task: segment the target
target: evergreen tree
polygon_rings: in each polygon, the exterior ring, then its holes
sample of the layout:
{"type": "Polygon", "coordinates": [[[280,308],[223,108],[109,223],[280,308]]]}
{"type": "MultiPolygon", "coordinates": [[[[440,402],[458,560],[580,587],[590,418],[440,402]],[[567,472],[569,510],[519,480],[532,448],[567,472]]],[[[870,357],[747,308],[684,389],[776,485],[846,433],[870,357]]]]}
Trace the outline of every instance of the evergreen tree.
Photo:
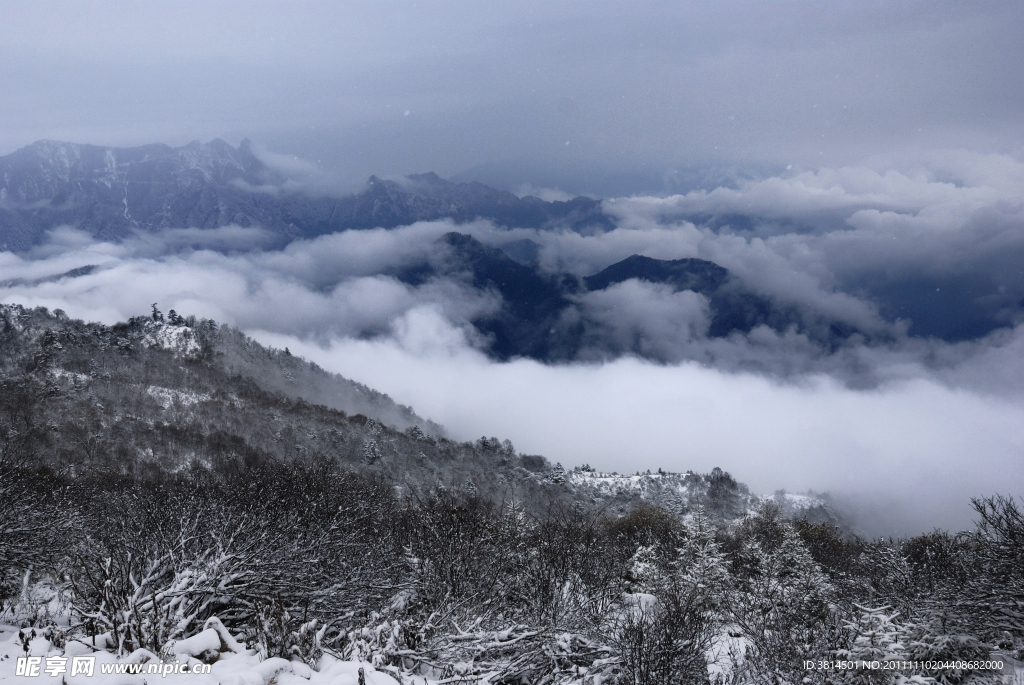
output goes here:
{"type": "Polygon", "coordinates": [[[895,621],[898,614],[892,611],[890,606],[871,607],[855,605],[857,614],[855,619],[846,622],[846,627],[853,635],[852,644],[849,649],[839,650],[838,657],[847,661],[864,662],[903,660],[908,658],[904,647],[900,640],[900,627],[895,621]]]}
{"type": "MultiPolygon", "coordinates": [[[[973,636],[953,633],[945,620],[945,616],[938,612],[932,612],[915,623],[906,623],[901,627],[900,638],[905,647],[907,659],[922,662],[959,662],[984,661],[989,659],[991,655],[990,648],[973,636]]],[[[932,678],[943,685],[959,685],[965,682],[979,683],[988,682],[998,682],[998,676],[989,671],[975,671],[970,669],[950,668],[931,670],[922,670],[921,674],[932,678]]]]}
{"type": "Polygon", "coordinates": [[[805,677],[800,665],[804,659],[820,658],[829,652],[836,632],[830,605],[834,592],[826,576],[810,555],[792,526],[784,522],[777,522],[773,527],[778,539],[774,546],[769,539],[761,543],[748,536],[737,555],[736,588],[728,595],[729,619],[737,625],[752,645],[747,652],[746,666],[759,677],[797,682],[805,677]]]}
{"type": "Polygon", "coordinates": [[[661,572],[658,566],[658,557],[656,545],[641,545],[629,561],[626,574],[627,586],[629,591],[635,593],[650,593],[656,590],[662,578],[661,572]]]}
{"type": "Polygon", "coordinates": [[[678,577],[683,586],[691,589],[701,597],[703,606],[717,614],[724,608],[724,600],[730,586],[730,579],[726,558],[715,539],[712,527],[702,508],[698,506],[686,526],[688,535],[682,547],[678,550],[676,564],[678,577]]]}

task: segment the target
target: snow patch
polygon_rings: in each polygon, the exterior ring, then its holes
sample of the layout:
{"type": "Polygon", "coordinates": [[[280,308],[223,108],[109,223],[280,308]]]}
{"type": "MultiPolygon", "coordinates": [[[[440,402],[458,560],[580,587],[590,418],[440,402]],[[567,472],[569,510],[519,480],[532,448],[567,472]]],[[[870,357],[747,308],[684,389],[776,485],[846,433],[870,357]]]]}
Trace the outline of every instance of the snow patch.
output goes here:
{"type": "Polygon", "coordinates": [[[146,392],[159,402],[164,409],[168,409],[175,405],[183,407],[190,407],[202,402],[208,401],[212,398],[208,394],[189,391],[176,390],[157,386],[149,386],[146,392]]]}
{"type": "Polygon", "coordinates": [[[593,471],[575,470],[566,475],[572,485],[593,495],[605,498],[611,498],[619,496],[639,496],[644,499],[649,499],[654,492],[670,491],[684,498],[688,497],[692,489],[687,480],[687,474],[663,473],[665,472],[630,475],[611,474],[593,471]]]}
{"type": "Polygon", "coordinates": [[[196,338],[194,331],[188,325],[178,325],[161,322],[151,322],[146,325],[146,332],[141,341],[141,345],[145,348],[153,347],[172,351],[176,356],[188,358],[198,355],[201,351],[202,347],[196,338]]]}
{"type": "Polygon", "coordinates": [[[127,656],[116,656],[103,644],[88,646],[77,640],[69,641],[66,648],[60,649],[43,637],[35,637],[30,644],[32,655],[43,657],[39,676],[32,678],[16,675],[17,657],[25,655],[16,627],[0,625],[0,683],[19,683],[36,682],[40,685],[65,682],[69,685],[141,685],[146,682],[168,685],[333,685],[358,685],[361,671],[366,685],[399,685],[394,678],[375,669],[371,663],[360,661],[342,661],[326,654],[313,669],[303,663],[275,657],[261,660],[255,650],[245,648],[214,618],[206,622],[204,630],[189,638],[170,645],[164,656],[163,664],[186,664],[193,668],[203,663],[193,656],[197,652],[213,663],[209,673],[150,673],[148,667],[161,668],[160,657],[147,650],[138,650],[127,656]],[[74,656],[95,656],[95,667],[93,676],[61,674],[51,677],[42,672],[47,664],[46,658],[61,657],[67,659],[63,666],[68,669],[74,656]],[[141,664],[139,673],[102,673],[112,665],[125,667],[132,664],[141,664]]]}
{"type": "Polygon", "coordinates": [[[69,371],[62,368],[53,368],[50,372],[55,379],[61,379],[65,378],[70,380],[74,383],[87,383],[90,379],[90,375],[69,371]]]}

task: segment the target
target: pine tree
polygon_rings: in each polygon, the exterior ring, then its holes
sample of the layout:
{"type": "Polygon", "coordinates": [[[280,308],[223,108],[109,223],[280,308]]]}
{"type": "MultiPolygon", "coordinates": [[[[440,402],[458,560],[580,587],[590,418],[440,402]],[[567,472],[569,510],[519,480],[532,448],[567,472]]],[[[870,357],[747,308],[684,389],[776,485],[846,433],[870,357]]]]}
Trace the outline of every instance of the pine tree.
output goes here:
{"type": "Polygon", "coordinates": [[[907,658],[906,652],[900,640],[900,627],[895,621],[898,613],[892,611],[890,606],[868,607],[854,604],[857,614],[856,620],[846,621],[846,627],[853,635],[852,646],[847,650],[841,650],[839,654],[840,658],[857,662],[866,662],[896,660],[903,660],[907,658]]]}
{"type": "MultiPolygon", "coordinates": [[[[942,614],[933,612],[920,620],[901,626],[900,637],[905,647],[906,659],[922,662],[959,662],[965,664],[974,661],[987,661],[991,655],[991,649],[971,635],[951,634],[942,614]]],[[[922,670],[921,674],[932,678],[943,685],[958,685],[966,681],[977,683],[988,682],[998,682],[998,677],[990,671],[974,671],[969,669],[946,668],[939,670],[922,670]]]]}
{"type": "Polygon", "coordinates": [[[383,457],[379,445],[375,439],[370,439],[365,441],[363,446],[362,463],[369,465],[373,464],[383,457]]]}
{"type": "Polygon", "coordinates": [[[662,577],[657,562],[657,551],[654,545],[647,546],[641,545],[630,560],[626,575],[629,591],[635,593],[650,593],[656,589],[662,577]]]}
{"type": "Polygon", "coordinates": [[[714,532],[702,508],[698,506],[687,524],[688,537],[677,553],[676,567],[679,579],[682,584],[699,595],[701,605],[718,614],[724,606],[724,600],[730,586],[730,578],[725,557],[714,537],[714,532]]]}
{"type": "Polygon", "coordinates": [[[762,678],[798,682],[806,675],[798,666],[804,659],[817,658],[831,650],[829,643],[833,633],[829,628],[831,619],[830,600],[834,593],[833,588],[796,533],[788,523],[782,522],[776,529],[778,544],[760,543],[748,536],[736,558],[736,587],[728,596],[728,618],[740,628],[752,645],[747,654],[747,666],[762,678]]]}

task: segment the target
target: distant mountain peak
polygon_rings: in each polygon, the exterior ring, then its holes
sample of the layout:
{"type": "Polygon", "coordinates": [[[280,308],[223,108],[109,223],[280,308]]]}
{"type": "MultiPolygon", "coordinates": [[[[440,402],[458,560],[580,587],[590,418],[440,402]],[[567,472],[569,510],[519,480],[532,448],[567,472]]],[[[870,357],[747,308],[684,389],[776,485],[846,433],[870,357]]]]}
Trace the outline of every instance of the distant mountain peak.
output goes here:
{"type": "Polygon", "coordinates": [[[456,185],[442,178],[433,171],[420,174],[411,174],[405,178],[407,178],[414,181],[447,186],[451,186],[456,185]]]}
{"type": "Polygon", "coordinates": [[[114,147],[41,140],[0,159],[0,249],[25,250],[43,241],[48,230],[68,224],[106,241],[124,239],[139,231],[156,231],[173,228],[216,228],[229,225],[259,226],[288,240],[353,229],[388,228],[447,218],[459,223],[480,219],[511,227],[605,230],[615,226],[597,201],[583,197],[568,203],[548,203],[532,198],[526,199],[476,183],[452,183],[432,171],[394,180],[371,176],[364,191],[345,197],[307,194],[286,185],[287,176],[258,159],[248,139],[236,147],[219,138],[207,142],[193,141],[179,148],[156,144],[133,147],[114,147]]]}
{"type": "Polygon", "coordinates": [[[714,262],[695,258],[687,258],[675,260],[662,260],[634,254],[585,279],[589,290],[599,290],[630,279],[636,279],[659,283],[667,283],[679,290],[691,290],[705,294],[715,291],[723,285],[728,278],[728,271],[714,262]]]}

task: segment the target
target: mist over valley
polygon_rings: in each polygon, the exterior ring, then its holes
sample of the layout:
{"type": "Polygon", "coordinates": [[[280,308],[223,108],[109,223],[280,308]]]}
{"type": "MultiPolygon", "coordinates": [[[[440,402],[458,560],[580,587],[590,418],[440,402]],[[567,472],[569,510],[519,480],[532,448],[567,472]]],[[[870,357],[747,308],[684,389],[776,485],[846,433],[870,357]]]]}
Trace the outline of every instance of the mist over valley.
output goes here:
{"type": "Polygon", "coordinates": [[[116,149],[42,142],[0,160],[4,170],[3,209],[21,250],[6,252],[3,284],[7,300],[62,309],[77,317],[111,324],[146,311],[150,303],[231,324],[398,398],[467,439],[479,433],[500,435],[567,464],[594,463],[607,470],[625,470],[623,456],[643,468],[707,469],[724,464],[763,492],[812,489],[874,498],[901,523],[877,532],[969,525],[968,498],[1008,483],[1020,445],[1021,317],[1024,288],[1021,208],[1013,202],[1024,168],[1005,157],[961,154],[935,158],[928,173],[846,168],[799,172],[676,196],[548,201],[427,175],[391,180],[372,178],[358,194],[329,196],[259,159],[248,142],[237,148],[219,141],[177,148],[116,149]],[[901,476],[913,473],[918,486],[905,493],[901,476]],[[747,428],[736,433],[725,427],[739,419],[747,428]]]}

